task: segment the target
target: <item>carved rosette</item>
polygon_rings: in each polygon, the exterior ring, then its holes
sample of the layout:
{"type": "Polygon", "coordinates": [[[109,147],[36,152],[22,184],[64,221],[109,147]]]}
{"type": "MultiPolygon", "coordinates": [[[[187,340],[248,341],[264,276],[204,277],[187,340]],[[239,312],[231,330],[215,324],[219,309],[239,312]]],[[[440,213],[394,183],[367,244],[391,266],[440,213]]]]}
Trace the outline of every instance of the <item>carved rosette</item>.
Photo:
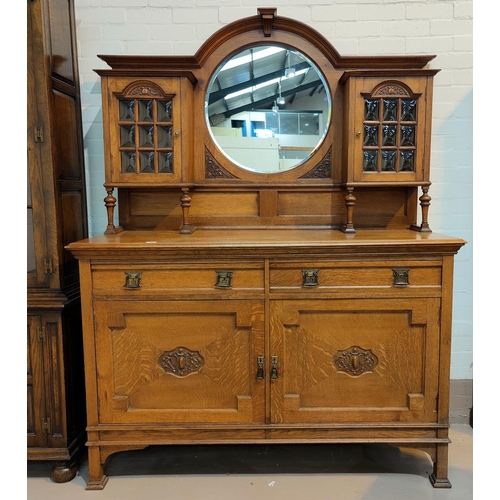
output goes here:
{"type": "Polygon", "coordinates": [[[184,377],[192,373],[197,372],[203,367],[205,361],[198,351],[192,351],[184,347],[178,347],[170,351],[166,351],[159,357],[158,362],[159,366],[167,373],[179,377],[184,377]]]}
{"type": "Polygon", "coordinates": [[[365,350],[358,346],[352,346],[345,350],[339,350],[334,357],[333,362],[334,366],[340,371],[352,376],[359,376],[365,373],[372,372],[378,363],[378,357],[370,350],[365,350]]]}
{"type": "Polygon", "coordinates": [[[301,177],[303,179],[322,179],[331,177],[331,147],[329,150],[317,166],[309,172],[301,177]]]}
{"type": "Polygon", "coordinates": [[[237,177],[230,173],[219,164],[213,157],[207,149],[205,149],[205,177],[208,179],[213,179],[230,178],[237,179],[237,177]]]}
{"type": "Polygon", "coordinates": [[[394,84],[388,84],[379,88],[375,91],[373,95],[374,97],[389,96],[406,96],[404,97],[410,96],[410,93],[404,88],[400,85],[394,84]]]}
{"type": "Polygon", "coordinates": [[[142,85],[134,87],[128,93],[129,96],[149,96],[156,97],[160,96],[160,92],[156,89],[151,86],[142,85]]]}

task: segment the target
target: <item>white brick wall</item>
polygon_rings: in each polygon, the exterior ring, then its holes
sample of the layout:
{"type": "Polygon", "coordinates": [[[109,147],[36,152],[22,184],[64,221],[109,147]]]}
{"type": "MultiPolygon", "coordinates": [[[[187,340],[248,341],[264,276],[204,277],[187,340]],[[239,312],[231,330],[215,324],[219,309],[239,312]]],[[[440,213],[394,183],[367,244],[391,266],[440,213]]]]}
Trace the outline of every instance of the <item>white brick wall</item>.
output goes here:
{"type": "Polygon", "coordinates": [[[325,36],[342,55],[436,54],[430,67],[443,69],[435,78],[433,137],[431,160],[432,186],[430,192],[433,199],[429,218],[434,231],[463,238],[469,242],[459,253],[456,260],[451,378],[472,379],[472,85],[472,0],[312,0],[306,4],[298,0],[273,0],[267,3],[260,0],[75,0],[84,128],[89,208],[90,234],[101,233],[106,225],[106,214],[103,202],[104,192],[101,97],[98,77],[92,69],[107,67],[96,54],[177,54],[192,55],[211,34],[228,23],[243,17],[255,15],[258,7],[271,6],[278,8],[278,14],[305,22],[325,36]]]}

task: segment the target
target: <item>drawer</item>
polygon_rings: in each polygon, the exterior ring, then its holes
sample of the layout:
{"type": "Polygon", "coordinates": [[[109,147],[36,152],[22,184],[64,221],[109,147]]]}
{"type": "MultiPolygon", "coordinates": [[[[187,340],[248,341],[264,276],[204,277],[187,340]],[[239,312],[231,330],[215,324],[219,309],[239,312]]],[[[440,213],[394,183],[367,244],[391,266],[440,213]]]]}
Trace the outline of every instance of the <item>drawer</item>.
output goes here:
{"type": "Polygon", "coordinates": [[[122,265],[118,266],[101,264],[93,266],[93,290],[95,296],[110,295],[136,296],[155,295],[161,296],[168,295],[203,294],[229,296],[233,293],[250,292],[264,293],[264,268],[263,263],[235,264],[226,262],[205,264],[198,261],[196,264],[187,262],[173,265],[122,265]]]}
{"type": "Polygon", "coordinates": [[[270,288],[271,292],[288,291],[350,291],[357,288],[362,289],[377,289],[433,287],[441,287],[441,261],[394,261],[350,262],[311,261],[302,263],[292,262],[278,262],[270,264],[270,288]]]}

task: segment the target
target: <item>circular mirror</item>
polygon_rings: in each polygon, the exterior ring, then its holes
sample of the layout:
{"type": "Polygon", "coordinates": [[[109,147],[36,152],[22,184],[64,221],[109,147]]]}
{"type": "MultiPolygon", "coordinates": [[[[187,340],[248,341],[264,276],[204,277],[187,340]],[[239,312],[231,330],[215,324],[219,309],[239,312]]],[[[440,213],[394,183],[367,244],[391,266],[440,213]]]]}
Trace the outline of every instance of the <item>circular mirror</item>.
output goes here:
{"type": "Polygon", "coordinates": [[[331,110],[331,99],[328,87],[322,75],[314,63],[303,54],[293,49],[275,45],[250,47],[232,57],[217,69],[208,86],[205,104],[206,121],[214,141],[225,156],[240,167],[253,172],[270,173],[285,171],[296,167],[306,161],[320,145],[324,138],[330,122],[331,110]]]}

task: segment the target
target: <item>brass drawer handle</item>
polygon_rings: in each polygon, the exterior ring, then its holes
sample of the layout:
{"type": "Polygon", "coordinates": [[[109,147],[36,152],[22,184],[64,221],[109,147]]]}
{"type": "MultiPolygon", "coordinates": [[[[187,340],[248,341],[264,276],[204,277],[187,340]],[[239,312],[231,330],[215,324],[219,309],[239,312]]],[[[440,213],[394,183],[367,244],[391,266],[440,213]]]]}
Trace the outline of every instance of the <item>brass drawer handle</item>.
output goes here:
{"type": "Polygon", "coordinates": [[[409,279],[409,273],[410,269],[408,268],[402,268],[398,269],[393,269],[393,282],[394,286],[406,286],[410,284],[409,279]]]}
{"type": "Polygon", "coordinates": [[[232,287],[232,279],[233,271],[227,271],[217,270],[216,273],[217,279],[216,277],[216,282],[214,286],[220,288],[228,288],[232,287]]]}
{"type": "Polygon", "coordinates": [[[302,269],[303,282],[303,286],[311,287],[318,286],[319,284],[318,278],[319,270],[320,269],[304,269],[303,271],[302,269]]]}
{"type": "Polygon", "coordinates": [[[272,356],[271,359],[271,374],[270,378],[273,379],[277,379],[279,378],[278,373],[278,357],[276,356],[272,356]]]}
{"type": "Polygon", "coordinates": [[[124,271],[126,277],[125,280],[124,288],[135,289],[140,288],[142,284],[140,284],[142,276],[142,272],[136,272],[124,271]]]}
{"type": "Polygon", "coordinates": [[[264,357],[262,356],[258,356],[257,359],[257,364],[258,366],[256,379],[258,380],[262,380],[265,378],[264,371],[264,357]]]}

